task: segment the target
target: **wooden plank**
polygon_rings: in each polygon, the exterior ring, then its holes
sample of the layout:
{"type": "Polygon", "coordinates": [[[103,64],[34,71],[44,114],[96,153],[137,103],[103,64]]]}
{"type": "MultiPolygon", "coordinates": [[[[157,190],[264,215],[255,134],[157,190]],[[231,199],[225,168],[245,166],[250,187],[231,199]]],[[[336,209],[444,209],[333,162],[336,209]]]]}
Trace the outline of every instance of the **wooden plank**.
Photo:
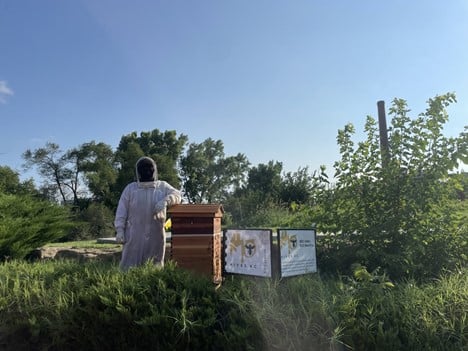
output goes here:
{"type": "Polygon", "coordinates": [[[177,245],[172,248],[172,252],[188,252],[186,253],[193,252],[202,252],[206,255],[207,255],[211,256],[214,251],[214,250],[213,246],[197,245],[198,246],[192,245],[177,245]]]}
{"type": "Polygon", "coordinates": [[[216,283],[220,283],[222,280],[222,272],[221,261],[220,259],[213,261],[195,259],[191,258],[187,258],[176,260],[171,258],[171,260],[175,261],[180,268],[188,270],[195,273],[203,275],[209,277],[216,283]]]}
{"type": "Polygon", "coordinates": [[[220,218],[203,217],[189,216],[187,217],[172,217],[171,219],[172,225],[197,224],[207,224],[209,225],[220,221],[220,218]]]}
{"type": "Polygon", "coordinates": [[[212,236],[186,235],[188,236],[172,236],[172,246],[171,253],[173,258],[180,259],[186,257],[203,257],[211,260],[215,256],[221,256],[221,239],[220,235],[212,236]]]}
{"type": "Polygon", "coordinates": [[[219,239],[215,239],[215,237],[213,236],[209,236],[189,235],[183,236],[174,236],[173,235],[171,244],[174,248],[180,245],[190,245],[199,246],[203,245],[208,247],[208,246],[212,247],[214,242],[218,243],[219,239]]]}
{"type": "Polygon", "coordinates": [[[185,245],[181,244],[177,244],[174,248],[173,250],[178,251],[185,251],[190,250],[195,252],[200,251],[212,253],[213,249],[213,245],[212,244],[206,245],[196,245],[189,243],[185,245]]]}
{"type": "Polygon", "coordinates": [[[198,262],[196,263],[202,262],[205,264],[213,264],[213,257],[195,256],[184,256],[174,257],[174,255],[172,255],[172,259],[178,262],[198,262]]]}
{"type": "Polygon", "coordinates": [[[177,266],[181,268],[188,269],[188,270],[196,272],[210,275],[213,274],[213,266],[195,262],[177,262],[177,266]]]}
{"type": "Polygon", "coordinates": [[[187,238],[203,237],[206,238],[214,238],[215,236],[219,236],[222,234],[220,233],[202,234],[185,234],[185,233],[183,234],[171,235],[171,238],[177,237],[178,238],[186,237],[187,238]]]}
{"type": "Polygon", "coordinates": [[[168,209],[168,213],[170,217],[222,217],[224,213],[224,207],[220,204],[180,204],[172,206],[168,209]]]}
{"type": "Polygon", "coordinates": [[[208,254],[205,252],[190,252],[186,250],[184,251],[178,251],[174,250],[171,252],[171,256],[173,259],[180,260],[191,258],[198,259],[208,259],[208,261],[212,261],[212,256],[210,253],[208,254]]]}
{"type": "Polygon", "coordinates": [[[211,260],[206,260],[202,258],[195,258],[191,257],[177,258],[172,257],[171,259],[179,264],[188,265],[198,266],[202,266],[213,267],[213,261],[211,260]]]}
{"type": "Polygon", "coordinates": [[[220,233],[222,229],[221,224],[221,218],[206,218],[188,217],[180,218],[174,217],[170,219],[172,223],[171,230],[172,235],[183,234],[205,234],[220,233]]]}
{"type": "Polygon", "coordinates": [[[198,252],[176,251],[172,251],[170,255],[172,259],[179,261],[182,260],[188,260],[192,259],[201,260],[206,260],[207,262],[211,262],[215,260],[220,259],[221,256],[215,255],[207,255],[206,253],[202,252],[198,252]]]}
{"type": "Polygon", "coordinates": [[[201,242],[199,243],[194,243],[186,241],[183,241],[172,245],[172,249],[178,250],[179,249],[186,250],[190,249],[199,250],[207,250],[211,252],[215,247],[213,243],[214,242],[206,243],[201,242]]]}

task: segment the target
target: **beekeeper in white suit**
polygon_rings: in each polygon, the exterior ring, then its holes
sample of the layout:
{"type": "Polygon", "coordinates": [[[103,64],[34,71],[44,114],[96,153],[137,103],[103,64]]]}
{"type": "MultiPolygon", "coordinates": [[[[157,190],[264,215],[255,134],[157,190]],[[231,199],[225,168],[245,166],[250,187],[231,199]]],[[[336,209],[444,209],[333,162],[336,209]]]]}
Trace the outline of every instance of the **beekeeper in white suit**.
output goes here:
{"type": "Polygon", "coordinates": [[[140,265],[149,260],[160,266],[164,266],[165,243],[166,239],[164,226],[166,218],[166,208],[181,202],[181,193],[166,182],[158,179],[156,162],[148,157],[141,157],[136,164],[136,173],[137,181],[128,184],[122,193],[118,205],[114,224],[117,232],[116,237],[117,242],[124,243],[123,247],[120,268],[126,270],[131,267],[140,265]]]}

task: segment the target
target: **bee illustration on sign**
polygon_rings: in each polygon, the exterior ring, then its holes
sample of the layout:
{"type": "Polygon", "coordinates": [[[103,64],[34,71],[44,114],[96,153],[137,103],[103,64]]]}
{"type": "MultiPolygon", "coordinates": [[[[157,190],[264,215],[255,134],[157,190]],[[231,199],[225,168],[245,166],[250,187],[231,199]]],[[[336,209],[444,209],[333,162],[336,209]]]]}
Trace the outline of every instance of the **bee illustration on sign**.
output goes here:
{"type": "Polygon", "coordinates": [[[244,263],[244,259],[247,257],[249,258],[254,256],[256,252],[256,246],[255,239],[242,239],[240,233],[234,233],[234,234],[229,244],[229,252],[231,253],[235,251],[240,247],[241,249],[241,263],[244,263]]]}
{"type": "Polygon", "coordinates": [[[292,235],[287,235],[289,234],[285,231],[283,232],[281,232],[280,245],[282,247],[287,246],[288,248],[288,254],[290,254],[296,247],[297,249],[297,236],[296,234],[292,235]]]}
{"type": "Polygon", "coordinates": [[[255,241],[254,239],[250,239],[245,241],[244,248],[248,251],[244,254],[248,257],[251,257],[255,255],[256,249],[255,241]]]}

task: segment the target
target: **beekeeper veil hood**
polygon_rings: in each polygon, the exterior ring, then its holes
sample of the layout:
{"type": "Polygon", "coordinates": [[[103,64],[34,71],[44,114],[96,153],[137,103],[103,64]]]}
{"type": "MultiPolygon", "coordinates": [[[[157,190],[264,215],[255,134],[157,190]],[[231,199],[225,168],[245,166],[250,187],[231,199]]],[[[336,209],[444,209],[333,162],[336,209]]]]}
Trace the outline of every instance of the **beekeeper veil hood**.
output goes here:
{"type": "Polygon", "coordinates": [[[136,166],[136,171],[137,181],[139,182],[143,182],[156,181],[158,177],[157,171],[157,167],[155,162],[152,158],[148,157],[142,157],[137,161],[136,166]]]}

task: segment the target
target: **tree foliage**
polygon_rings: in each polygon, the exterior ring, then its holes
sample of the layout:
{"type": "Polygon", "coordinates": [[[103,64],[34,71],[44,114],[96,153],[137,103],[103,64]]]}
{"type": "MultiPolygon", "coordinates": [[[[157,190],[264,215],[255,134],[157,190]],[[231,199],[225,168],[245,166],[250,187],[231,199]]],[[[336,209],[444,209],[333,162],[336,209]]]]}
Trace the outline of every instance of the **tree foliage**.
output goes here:
{"type": "Polygon", "coordinates": [[[0,166],[0,193],[18,195],[23,195],[27,194],[32,195],[38,195],[38,193],[34,186],[34,183],[32,179],[24,181],[20,181],[19,173],[13,170],[7,166],[0,166]]]}
{"type": "Polygon", "coordinates": [[[27,149],[22,156],[25,160],[25,169],[36,168],[38,172],[43,178],[43,185],[42,183],[43,192],[48,193],[54,198],[66,203],[71,201],[75,204],[77,204],[79,197],[78,193],[80,188],[79,165],[81,160],[80,154],[73,151],[68,152],[61,150],[60,145],[48,141],[45,146],[34,150],[27,149]]]}
{"type": "Polygon", "coordinates": [[[316,171],[313,175],[309,173],[308,166],[303,168],[299,168],[297,172],[287,172],[282,178],[280,190],[280,196],[281,202],[288,205],[297,204],[308,204],[312,196],[315,189],[318,185],[316,181],[316,171]]]}
{"type": "Polygon", "coordinates": [[[279,197],[281,186],[282,179],[281,178],[281,173],[283,169],[282,163],[277,161],[269,161],[268,164],[260,164],[255,167],[251,168],[248,173],[248,177],[247,190],[257,193],[261,194],[265,199],[265,201],[272,200],[277,200],[279,197]]]}
{"type": "Polygon", "coordinates": [[[148,156],[154,159],[157,165],[159,178],[168,182],[176,188],[180,188],[180,181],[178,173],[177,163],[181,155],[188,140],[187,136],[183,134],[177,135],[176,131],[169,131],[161,132],[157,129],[147,132],[141,132],[139,136],[135,131],[122,137],[115,153],[115,159],[118,169],[118,174],[115,186],[113,191],[114,195],[114,203],[122,191],[127,184],[135,179],[135,165],[138,159],[143,156],[148,156]]]}
{"type": "Polygon", "coordinates": [[[169,131],[161,132],[157,129],[147,132],[141,132],[139,136],[134,132],[122,137],[116,152],[116,159],[120,164],[120,169],[130,169],[133,173],[129,180],[134,180],[135,173],[135,164],[139,157],[144,156],[148,156],[152,158],[156,161],[158,168],[158,173],[161,178],[176,186],[180,183],[178,175],[177,162],[187,142],[188,138],[183,134],[177,135],[177,131],[169,131]]]}
{"type": "Polygon", "coordinates": [[[409,118],[409,110],[405,101],[395,98],[389,111],[390,117],[388,162],[383,163],[379,145],[379,137],[376,120],[368,116],[365,128],[367,139],[355,145],[352,139],[354,128],[351,124],[339,131],[337,140],[342,158],[335,163],[335,187],[322,193],[321,206],[316,214],[322,231],[331,234],[325,238],[331,249],[325,258],[344,268],[355,261],[371,268],[384,267],[395,276],[413,275],[417,276],[436,275],[443,269],[452,267],[463,259],[467,249],[467,231],[458,225],[449,196],[453,191],[449,174],[467,154],[467,135],[462,133],[459,137],[445,137],[442,132],[443,126],[448,120],[447,107],[456,100],[454,94],[449,93],[429,100],[427,110],[414,119],[409,118]]]}
{"type": "MultiPolygon", "coordinates": [[[[455,101],[455,95],[449,93],[429,100],[426,111],[412,118],[405,100],[395,98],[389,110],[390,117],[388,150],[381,151],[377,122],[368,116],[364,128],[366,135],[363,141],[354,143],[355,126],[348,124],[338,132],[337,141],[340,151],[340,158],[334,165],[335,181],[331,186],[324,168],[310,175],[307,167],[283,174],[282,162],[274,161],[251,167],[245,155],[225,156],[223,141],[209,138],[199,144],[192,143],[187,146],[188,138],[173,131],[160,132],[156,129],[138,134],[134,132],[122,137],[116,150],[103,143],[89,142],[64,152],[57,144],[47,143],[44,147],[24,152],[27,167],[35,167],[43,180],[42,193],[52,192],[53,198],[77,205],[76,218],[83,219],[90,225],[80,228],[78,236],[94,236],[89,231],[111,232],[111,218],[121,192],[126,185],[135,179],[135,162],[144,155],[154,158],[158,166],[159,178],[183,189],[186,197],[191,202],[223,202],[229,223],[244,226],[307,226],[315,222],[326,235],[319,243],[324,250],[320,258],[322,267],[335,267],[343,271],[358,262],[372,270],[379,266],[387,269],[393,276],[420,275],[435,276],[442,270],[466,261],[468,227],[463,222],[466,214],[453,208],[456,199],[463,201],[466,197],[466,175],[449,174],[461,162],[467,163],[468,135],[466,128],[458,137],[444,137],[443,127],[448,120],[447,108],[455,101]]],[[[32,181],[21,183],[16,173],[8,168],[1,167],[0,192],[16,195],[31,192],[32,181]]]]}
{"type": "Polygon", "coordinates": [[[92,142],[83,144],[72,152],[76,153],[81,161],[80,164],[80,170],[83,174],[88,189],[95,201],[101,203],[108,205],[112,205],[112,188],[116,182],[118,173],[114,158],[115,158],[113,150],[108,144],[92,142]]]}
{"type": "Polygon", "coordinates": [[[183,184],[184,193],[190,202],[206,202],[210,203],[215,202],[222,202],[227,198],[229,194],[241,187],[245,180],[245,176],[249,166],[247,158],[242,154],[226,157],[224,153],[224,146],[221,140],[214,140],[209,138],[199,144],[195,143],[190,144],[186,153],[180,160],[180,168],[183,184]]]}
{"type": "Polygon", "coordinates": [[[323,168],[318,172],[310,173],[307,167],[299,169],[295,172],[282,173],[283,166],[281,162],[270,161],[266,164],[259,164],[249,169],[245,185],[238,189],[225,200],[225,208],[230,221],[234,224],[242,226],[263,227],[286,227],[290,226],[297,227],[304,226],[309,228],[313,221],[308,210],[315,202],[317,189],[323,187],[327,180],[323,168]]]}
{"type": "Polygon", "coordinates": [[[267,164],[259,164],[248,169],[247,176],[247,180],[243,186],[236,189],[233,193],[225,202],[225,208],[231,221],[235,224],[241,226],[256,226],[275,225],[282,221],[287,210],[280,204],[279,199],[281,184],[281,179],[282,163],[271,161],[267,164]]]}

